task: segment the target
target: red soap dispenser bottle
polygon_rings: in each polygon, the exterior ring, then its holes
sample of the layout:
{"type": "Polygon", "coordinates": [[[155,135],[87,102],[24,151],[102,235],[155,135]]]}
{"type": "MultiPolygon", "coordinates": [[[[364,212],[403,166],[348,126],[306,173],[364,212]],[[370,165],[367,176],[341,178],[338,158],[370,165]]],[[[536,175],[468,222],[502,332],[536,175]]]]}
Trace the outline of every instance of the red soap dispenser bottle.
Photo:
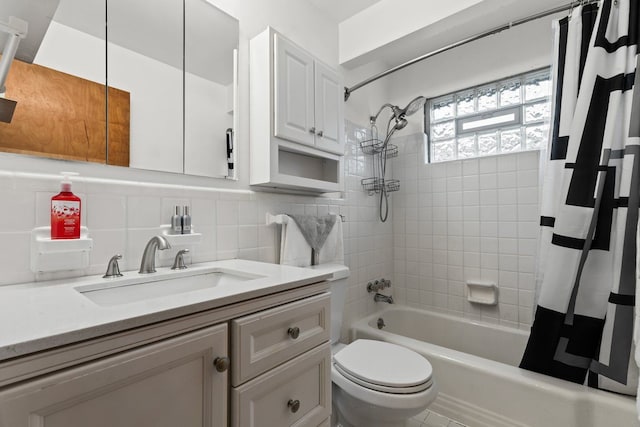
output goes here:
{"type": "Polygon", "coordinates": [[[66,175],[61,183],[61,192],[51,199],[51,239],[80,239],[81,215],[81,199],[72,193],[71,188],[71,182],[66,175]]]}

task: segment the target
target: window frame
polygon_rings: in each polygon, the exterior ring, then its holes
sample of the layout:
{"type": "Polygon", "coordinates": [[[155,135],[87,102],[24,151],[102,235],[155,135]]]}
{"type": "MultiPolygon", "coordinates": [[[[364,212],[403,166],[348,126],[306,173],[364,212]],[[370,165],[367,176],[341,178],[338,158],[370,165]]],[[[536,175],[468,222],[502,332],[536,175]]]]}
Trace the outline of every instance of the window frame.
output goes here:
{"type": "Polygon", "coordinates": [[[451,161],[479,158],[496,155],[539,150],[547,143],[552,111],[551,105],[553,93],[552,70],[550,65],[503,78],[454,91],[438,96],[430,98],[425,104],[423,112],[424,117],[425,149],[425,163],[439,163],[451,161]],[[454,158],[441,160],[434,160],[433,145],[443,141],[454,141],[454,158]],[[501,135],[516,129],[520,129],[520,149],[502,152],[501,135]],[[527,100],[527,90],[529,82],[538,79],[548,81],[549,89],[547,93],[527,100]],[[527,142],[527,129],[534,126],[541,126],[546,134],[542,139],[539,147],[530,148],[526,146],[527,142]],[[496,145],[495,152],[480,154],[478,144],[478,137],[492,133],[496,136],[496,145]],[[511,83],[520,90],[518,103],[501,105],[502,97],[501,88],[507,87],[511,83]],[[526,121],[526,113],[527,107],[538,104],[547,104],[549,113],[539,120],[526,121]],[[478,101],[479,95],[482,91],[495,92],[495,108],[479,112],[478,101]],[[471,122],[497,117],[513,113],[513,119],[498,123],[488,124],[469,129],[463,129],[464,125],[471,122]],[[453,136],[433,139],[433,126],[441,123],[445,123],[453,121],[453,136]],[[474,155],[460,157],[460,150],[459,139],[471,136],[475,138],[474,155]],[[451,103],[451,115],[434,120],[432,116],[434,103],[451,103]],[[468,98],[469,94],[473,94],[473,107],[475,111],[471,113],[460,113],[458,107],[458,100],[468,98]]]}

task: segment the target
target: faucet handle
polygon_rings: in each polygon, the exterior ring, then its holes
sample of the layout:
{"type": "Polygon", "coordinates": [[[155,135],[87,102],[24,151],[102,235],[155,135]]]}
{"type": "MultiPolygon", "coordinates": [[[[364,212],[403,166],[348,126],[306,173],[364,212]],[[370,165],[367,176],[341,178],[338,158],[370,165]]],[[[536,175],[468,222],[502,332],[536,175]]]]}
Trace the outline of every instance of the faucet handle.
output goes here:
{"type": "Polygon", "coordinates": [[[174,270],[178,269],[179,270],[188,268],[184,261],[184,255],[185,253],[189,253],[189,249],[184,249],[179,251],[178,252],[175,257],[173,265],[170,269],[174,270]]]}
{"type": "Polygon", "coordinates": [[[108,263],[107,270],[103,278],[112,278],[121,277],[124,275],[120,271],[118,263],[118,260],[122,259],[122,254],[117,254],[110,258],[108,263]]]}

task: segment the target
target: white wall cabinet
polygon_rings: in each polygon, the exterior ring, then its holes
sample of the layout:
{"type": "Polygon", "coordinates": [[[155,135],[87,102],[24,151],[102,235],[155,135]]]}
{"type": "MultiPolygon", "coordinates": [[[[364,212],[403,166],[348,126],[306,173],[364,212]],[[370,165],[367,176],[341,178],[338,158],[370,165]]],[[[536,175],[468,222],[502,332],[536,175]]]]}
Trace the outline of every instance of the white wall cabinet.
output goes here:
{"type": "Polygon", "coordinates": [[[274,60],[274,97],[274,136],[284,139],[315,147],[321,150],[344,155],[344,146],[340,124],[342,104],[340,80],[337,73],[314,58],[308,53],[290,41],[274,32],[275,55],[274,60]]]}
{"type": "Polygon", "coordinates": [[[0,363],[0,427],[176,427],[278,426],[315,427],[326,424],[330,416],[331,398],[329,323],[330,295],[324,282],[302,288],[258,298],[90,340],[0,363]],[[234,380],[228,375],[234,371],[234,380]]]}
{"type": "Polygon", "coordinates": [[[296,189],[318,192],[333,192],[342,190],[344,145],[343,106],[342,85],[338,74],[315,58],[309,53],[270,28],[250,41],[250,101],[251,185],[257,185],[296,189]]]}

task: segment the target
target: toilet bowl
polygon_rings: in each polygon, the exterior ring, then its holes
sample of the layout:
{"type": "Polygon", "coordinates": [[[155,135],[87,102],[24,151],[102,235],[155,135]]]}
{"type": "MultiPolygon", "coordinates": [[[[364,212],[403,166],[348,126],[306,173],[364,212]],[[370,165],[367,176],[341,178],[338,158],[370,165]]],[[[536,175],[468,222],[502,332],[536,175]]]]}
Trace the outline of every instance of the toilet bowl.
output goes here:
{"type": "Polygon", "coordinates": [[[399,427],[405,425],[405,421],[424,410],[437,397],[437,386],[432,374],[432,368],[427,359],[412,350],[390,343],[371,340],[357,340],[347,345],[339,342],[349,271],[347,266],[336,264],[325,264],[309,267],[331,275],[331,330],[332,354],[331,376],[332,382],[332,427],[399,427]]]}

